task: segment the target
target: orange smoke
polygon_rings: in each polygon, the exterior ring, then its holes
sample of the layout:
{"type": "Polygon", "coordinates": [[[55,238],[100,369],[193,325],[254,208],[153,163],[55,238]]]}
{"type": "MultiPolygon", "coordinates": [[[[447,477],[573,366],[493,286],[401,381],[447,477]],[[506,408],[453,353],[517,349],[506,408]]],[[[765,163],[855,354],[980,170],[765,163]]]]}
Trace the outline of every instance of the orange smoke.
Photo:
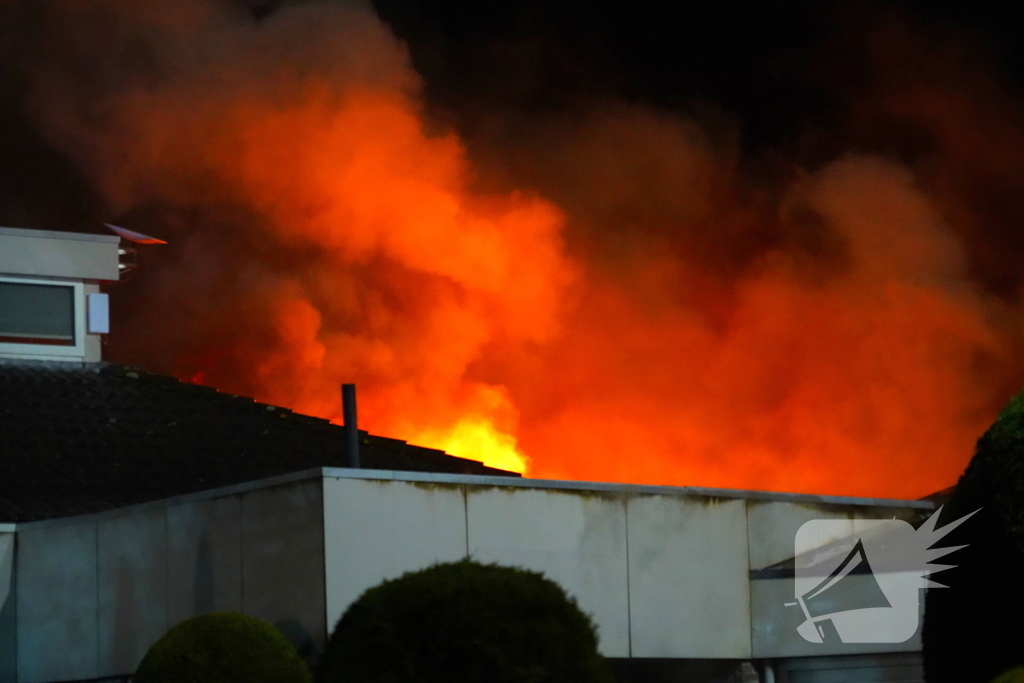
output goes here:
{"type": "Polygon", "coordinates": [[[59,70],[40,69],[32,101],[55,143],[81,163],[127,223],[170,238],[121,297],[125,319],[112,337],[118,359],[202,379],[219,388],[328,418],[340,415],[340,383],[358,384],[361,427],[540,477],[901,497],[918,497],[953,484],[1002,398],[1001,369],[1013,367],[1006,329],[995,323],[1011,311],[971,283],[964,249],[935,200],[908,167],[870,155],[846,156],[768,187],[747,179],[733,140],[717,138],[695,122],[632,107],[609,108],[522,151],[523,188],[495,191],[494,170],[474,163],[456,135],[429,129],[401,48],[366,9],[288,6],[264,25],[249,25],[219,5],[193,0],[171,17],[154,9],[97,1],[92,22],[69,24],[71,33],[102,27],[112,37],[99,46],[80,34],[78,63],[95,63],[100,81],[109,60],[91,51],[146,35],[163,78],[133,81],[120,75],[107,90],[76,100],[59,70]]]}

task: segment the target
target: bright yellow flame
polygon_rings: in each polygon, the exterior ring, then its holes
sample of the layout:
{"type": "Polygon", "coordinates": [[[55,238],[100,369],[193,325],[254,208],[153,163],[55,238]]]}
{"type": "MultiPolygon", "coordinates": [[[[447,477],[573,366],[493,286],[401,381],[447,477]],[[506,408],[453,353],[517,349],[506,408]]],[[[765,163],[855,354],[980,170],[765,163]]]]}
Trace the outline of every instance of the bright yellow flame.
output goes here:
{"type": "Polygon", "coordinates": [[[519,473],[525,475],[529,466],[529,457],[518,450],[516,437],[498,431],[487,419],[467,418],[461,420],[448,430],[424,432],[409,441],[441,449],[452,455],[483,462],[487,466],[519,473]]]}

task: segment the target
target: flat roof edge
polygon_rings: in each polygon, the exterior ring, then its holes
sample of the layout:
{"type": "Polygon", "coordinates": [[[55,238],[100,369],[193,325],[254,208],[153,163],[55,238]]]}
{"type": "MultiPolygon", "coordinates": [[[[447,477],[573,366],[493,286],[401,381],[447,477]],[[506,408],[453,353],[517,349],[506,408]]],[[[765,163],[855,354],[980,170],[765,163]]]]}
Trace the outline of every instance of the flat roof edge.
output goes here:
{"type": "Polygon", "coordinates": [[[322,478],[322,468],[312,468],[286,474],[164,498],[98,512],[15,523],[10,525],[18,532],[51,526],[97,522],[127,514],[142,513],[184,503],[199,502],[293,483],[322,478]]]}
{"type": "Polygon", "coordinates": [[[689,487],[517,478],[500,476],[381,470],[323,467],[302,470],[282,475],[235,484],[94,513],[10,524],[0,523],[0,531],[21,531],[48,526],[94,522],[126,514],[145,512],[183,503],[197,502],[320,478],[377,480],[405,482],[419,482],[496,487],[652,495],[684,496],[811,504],[903,508],[930,510],[938,509],[938,505],[931,501],[837,496],[697,487],[689,487]]]}
{"type": "Polygon", "coordinates": [[[325,477],[338,478],[383,479],[401,481],[467,484],[529,488],[575,490],[663,495],[698,496],[720,498],[730,498],[803,503],[825,503],[829,504],[880,507],[904,507],[926,509],[935,509],[937,505],[933,501],[839,496],[701,487],[610,483],[567,480],[551,480],[483,475],[371,470],[354,470],[328,467],[322,468],[325,477]]]}
{"type": "Polygon", "coordinates": [[[37,238],[46,239],[57,239],[93,242],[119,243],[121,238],[116,235],[110,235],[87,233],[79,233],[60,231],[43,230],[22,228],[0,227],[0,235],[37,238]]]}

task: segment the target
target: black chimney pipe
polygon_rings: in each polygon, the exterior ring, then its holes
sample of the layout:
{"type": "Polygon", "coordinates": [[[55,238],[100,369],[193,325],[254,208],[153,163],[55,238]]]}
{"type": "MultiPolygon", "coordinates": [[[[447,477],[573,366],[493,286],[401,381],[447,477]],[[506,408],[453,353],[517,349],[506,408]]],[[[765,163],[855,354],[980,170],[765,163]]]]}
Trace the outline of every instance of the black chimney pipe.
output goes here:
{"type": "Polygon", "coordinates": [[[357,420],[355,384],[342,384],[342,401],[344,424],[346,432],[346,450],[347,466],[351,468],[360,468],[359,439],[357,420]]]}

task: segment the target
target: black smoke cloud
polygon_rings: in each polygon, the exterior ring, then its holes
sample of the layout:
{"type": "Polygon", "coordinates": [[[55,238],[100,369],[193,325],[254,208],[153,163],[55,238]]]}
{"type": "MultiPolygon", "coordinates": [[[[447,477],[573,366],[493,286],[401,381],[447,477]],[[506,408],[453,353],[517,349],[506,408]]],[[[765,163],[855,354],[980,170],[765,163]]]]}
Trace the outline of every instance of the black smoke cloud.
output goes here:
{"type": "Polygon", "coordinates": [[[966,462],[974,439],[1021,382],[1020,275],[1024,122],[1014,85],[1016,58],[992,37],[997,21],[892,4],[863,9],[832,3],[736,8],[713,3],[670,15],[651,6],[532,3],[494,7],[380,0],[376,8],[340,2],[4,2],[1,6],[4,170],[0,173],[0,223],[88,230],[107,220],[168,237],[172,246],[144,253],[142,276],[114,290],[118,334],[111,336],[110,357],[330,416],[338,382],[356,378],[367,390],[370,427],[450,443],[454,413],[475,414],[528,456],[539,475],[871,494],[922,495],[950,483],[966,462]],[[423,131],[407,131],[402,116],[387,120],[402,143],[394,167],[409,158],[443,178],[441,196],[461,202],[444,237],[456,253],[499,253],[519,273],[512,288],[486,279],[494,259],[467,268],[440,252],[428,260],[378,211],[367,218],[320,186],[313,170],[362,144],[319,133],[366,90],[381,93],[381,111],[415,116],[423,131]],[[521,231],[494,207],[522,201],[541,226],[521,231]],[[376,246],[368,247],[344,230],[347,221],[366,223],[376,246]],[[493,218],[496,232],[473,232],[493,218]]]}

